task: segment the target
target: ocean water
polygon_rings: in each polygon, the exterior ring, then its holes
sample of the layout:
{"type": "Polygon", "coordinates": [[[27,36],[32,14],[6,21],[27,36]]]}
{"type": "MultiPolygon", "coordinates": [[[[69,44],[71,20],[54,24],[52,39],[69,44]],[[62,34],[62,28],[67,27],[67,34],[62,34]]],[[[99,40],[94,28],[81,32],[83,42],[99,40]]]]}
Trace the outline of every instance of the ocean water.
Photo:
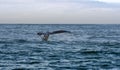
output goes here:
{"type": "Polygon", "coordinates": [[[61,24],[57,24],[59,25],[53,24],[45,24],[47,25],[41,24],[10,24],[0,24],[0,70],[120,70],[120,25],[118,24],[108,24],[110,25],[105,24],[101,24],[97,25],[93,24],[67,24],[69,25],[61,24]],[[39,32],[56,31],[54,30],[67,30],[73,32],[70,34],[64,33],[60,34],[52,35],[49,37],[49,41],[45,42],[41,40],[41,39],[37,34],[37,32],[39,32]]]}

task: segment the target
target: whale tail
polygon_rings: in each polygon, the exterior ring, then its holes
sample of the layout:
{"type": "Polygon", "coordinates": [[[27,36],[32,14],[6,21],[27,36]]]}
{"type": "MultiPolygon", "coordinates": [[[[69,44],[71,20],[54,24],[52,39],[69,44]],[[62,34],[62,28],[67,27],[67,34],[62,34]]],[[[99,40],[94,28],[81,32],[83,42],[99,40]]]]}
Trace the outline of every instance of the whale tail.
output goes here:
{"type": "Polygon", "coordinates": [[[53,34],[66,33],[72,33],[70,31],[60,30],[56,31],[44,33],[42,32],[38,32],[37,35],[42,35],[49,34],[49,35],[53,34]]]}
{"type": "Polygon", "coordinates": [[[42,40],[47,41],[49,37],[49,35],[62,33],[72,33],[70,31],[60,30],[56,31],[43,33],[44,32],[38,32],[37,35],[41,36],[42,39],[42,40]],[[41,34],[42,35],[44,36],[42,38],[41,34]]]}

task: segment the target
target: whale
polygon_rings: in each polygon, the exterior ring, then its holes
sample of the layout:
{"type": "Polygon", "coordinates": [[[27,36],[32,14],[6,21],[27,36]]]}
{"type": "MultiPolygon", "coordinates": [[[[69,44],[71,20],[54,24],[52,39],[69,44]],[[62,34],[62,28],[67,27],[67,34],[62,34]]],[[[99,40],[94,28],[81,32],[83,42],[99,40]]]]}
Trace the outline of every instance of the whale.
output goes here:
{"type": "Polygon", "coordinates": [[[62,30],[56,30],[58,31],[46,32],[38,32],[37,35],[39,35],[43,41],[48,41],[50,35],[63,33],[72,33],[70,31],[62,30]]]}

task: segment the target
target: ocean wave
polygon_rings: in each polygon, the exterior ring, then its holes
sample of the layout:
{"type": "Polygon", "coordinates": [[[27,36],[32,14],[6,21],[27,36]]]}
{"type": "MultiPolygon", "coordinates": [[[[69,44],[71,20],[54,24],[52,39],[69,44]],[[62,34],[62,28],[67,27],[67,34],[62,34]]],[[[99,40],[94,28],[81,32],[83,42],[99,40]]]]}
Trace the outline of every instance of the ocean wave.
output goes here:
{"type": "Polygon", "coordinates": [[[19,39],[13,39],[11,40],[2,41],[1,39],[0,44],[10,44],[23,43],[41,43],[41,41],[31,41],[33,40],[29,41],[31,40],[19,39]]]}
{"type": "Polygon", "coordinates": [[[19,39],[13,39],[11,40],[6,40],[6,41],[4,40],[0,40],[0,44],[51,44],[55,45],[60,44],[66,44],[72,42],[70,41],[66,40],[68,41],[64,40],[56,40],[58,41],[53,40],[45,41],[37,40],[33,40],[19,39]]]}

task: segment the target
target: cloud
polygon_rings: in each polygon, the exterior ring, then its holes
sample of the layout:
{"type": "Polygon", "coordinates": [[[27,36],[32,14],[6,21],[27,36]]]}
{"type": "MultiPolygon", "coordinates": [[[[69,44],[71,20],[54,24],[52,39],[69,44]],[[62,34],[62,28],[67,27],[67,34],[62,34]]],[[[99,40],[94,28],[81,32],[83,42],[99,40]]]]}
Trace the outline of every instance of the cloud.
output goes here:
{"type": "Polygon", "coordinates": [[[120,3],[120,1],[118,0],[97,0],[101,2],[112,3],[120,3]]]}
{"type": "Polygon", "coordinates": [[[0,17],[0,23],[7,23],[12,22],[17,23],[114,23],[112,22],[118,23],[120,22],[119,17],[120,19],[120,13],[119,15],[120,9],[120,5],[108,4],[94,0],[18,0],[0,0],[0,10],[1,8],[0,17]]]}

